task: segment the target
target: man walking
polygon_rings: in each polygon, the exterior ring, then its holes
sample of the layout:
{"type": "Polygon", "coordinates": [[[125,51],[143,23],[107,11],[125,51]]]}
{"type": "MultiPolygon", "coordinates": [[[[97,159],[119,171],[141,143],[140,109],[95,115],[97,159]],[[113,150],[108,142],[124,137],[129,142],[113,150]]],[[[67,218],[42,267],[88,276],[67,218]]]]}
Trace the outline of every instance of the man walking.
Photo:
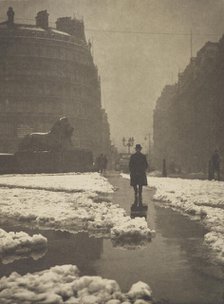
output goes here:
{"type": "Polygon", "coordinates": [[[143,186],[147,185],[146,169],[148,168],[148,164],[145,155],[141,153],[142,148],[140,144],[136,144],[135,150],[137,150],[135,154],[131,155],[129,163],[130,177],[130,185],[133,186],[134,190],[135,197],[134,204],[136,207],[139,202],[139,206],[143,206],[142,203],[142,190],[143,186]]]}

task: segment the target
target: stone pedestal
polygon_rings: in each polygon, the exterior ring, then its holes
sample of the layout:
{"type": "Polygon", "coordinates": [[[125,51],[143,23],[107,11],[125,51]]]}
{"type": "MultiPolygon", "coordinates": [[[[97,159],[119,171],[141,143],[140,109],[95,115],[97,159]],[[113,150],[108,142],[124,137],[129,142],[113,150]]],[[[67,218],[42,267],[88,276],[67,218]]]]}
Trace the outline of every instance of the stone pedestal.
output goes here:
{"type": "Polygon", "coordinates": [[[87,150],[78,149],[74,149],[76,150],[57,152],[43,151],[39,152],[35,152],[21,151],[16,153],[15,156],[17,163],[18,163],[19,173],[49,173],[72,172],[79,172],[92,171],[93,161],[92,153],[87,150]]]}
{"type": "Polygon", "coordinates": [[[18,170],[18,164],[17,162],[14,154],[4,153],[0,153],[0,174],[5,174],[16,173],[18,170]]]}

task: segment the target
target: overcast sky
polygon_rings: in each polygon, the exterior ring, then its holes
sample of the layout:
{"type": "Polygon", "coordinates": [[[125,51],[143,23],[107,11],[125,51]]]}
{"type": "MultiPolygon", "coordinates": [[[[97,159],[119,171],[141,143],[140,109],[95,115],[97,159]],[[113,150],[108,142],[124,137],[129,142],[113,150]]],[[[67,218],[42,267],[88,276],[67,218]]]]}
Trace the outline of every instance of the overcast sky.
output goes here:
{"type": "Polygon", "coordinates": [[[50,20],[52,27],[57,17],[78,15],[84,17],[87,37],[93,39],[94,61],[98,66],[102,81],[102,105],[107,111],[111,129],[111,138],[116,145],[120,145],[122,137],[134,136],[136,141],[144,144],[143,138],[150,132],[152,125],[152,115],[156,100],[159,96],[164,85],[174,83],[177,79],[178,71],[182,71],[189,62],[190,56],[190,35],[191,29],[193,36],[193,56],[208,41],[218,41],[224,32],[224,0],[12,0],[0,0],[0,16],[2,21],[9,5],[14,6],[16,22],[22,22],[22,19],[34,19],[38,10],[47,9],[50,15],[50,20]]]}

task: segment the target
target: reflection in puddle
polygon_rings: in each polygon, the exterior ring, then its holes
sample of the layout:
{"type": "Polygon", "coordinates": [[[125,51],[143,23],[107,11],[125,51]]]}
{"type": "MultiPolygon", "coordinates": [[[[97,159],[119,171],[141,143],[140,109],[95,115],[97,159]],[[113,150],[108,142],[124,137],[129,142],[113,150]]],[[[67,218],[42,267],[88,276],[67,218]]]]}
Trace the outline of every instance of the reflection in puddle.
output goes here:
{"type": "Polygon", "coordinates": [[[119,239],[112,239],[112,244],[114,248],[124,249],[129,250],[134,250],[141,249],[147,246],[147,245],[150,241],[150,240],[135,238],[133,238],[129,237],[131,238],[119,239]]]}
{"type": "MultiPolygon", "coordinates": [[[[204,254],[203,242],[204,228],[196,222],[192,222],[187,218],[171,210],[163,208],[157,207],[153,204],[149,206],[147,219],[152,226],[156,231],[156,236],[151,243],[142,244],[142,247],[134,246],[126,249],[138,249],[136,250],[122,250],[119,248],[126,248],[127,243],[112,241],[108,239],[90,237],[87,233],[81,232],[75,235],[67,232],[55,231],[48,231],[26,230],[30,235],[38,232],[44,235],[48,240],[48,252],[43,257],[36,261],[30,258],[26,260],[19,260],[7,265],[1,265],[0,270],[0,276],[9,275],[11,272],[16,271],[21,274],[31,273],[49,268],[56,265],[72,264],[77,266],[80,270],[82,275],[97,275],[106,278],[116,280],[124,292],[128,291],[131,285],[138,281],[142,281],[150,285],[153,291],[153,296],[159,300],[167,299],[168,303],[177,304],[193,304],[197,303],[204,304],[222,304],[223,282],[221,278],[222,267],[211,265],[204,254]]],[[[21,230],[21,227],[16,227],[17,231],[21,230]]],[[[8,230],[12,230],[10,226],[8,230]]]]}
{"type": "Polygon", "coordinates": [[[12,231],[8,232],[0,228],[0,263],[6,264],[11,263],[16,260],[32,257],[34,259],[38,259],[46,253],[47,249],[47,239],[40,234],[35,234],[31,236],[23,231],[19,231],[15,232],[12,231]]]}
{"type": "Polygon", "coordinates": [[[140,217],[145,217],[143,218],[147,219],[147,216],[148,206],[145,205],[141,206],[137,206],[134,204],[133,203],[130,209],[130,214],[131,218],[140,217]]]}
{"type": "Polygon", "coordinates": [[[17,254],[9,253],[5,253],[4,255],[0,256],[0,262],[3,264],[7,264],[12,263],[17,260],[32,258],[35,262],[36,261],[41,258],[46,254],[47,250],[47,248],[43,248],[32,252],[16,253],[17,254]]]}
{"type": "MultiPolygon", "coordinates": [[[[47,230],[41,230],[43,231],[38,231],[48,239],[48,249],[45,255],[35,261],[30,257],[26,259],[18,260],[14,260],[13,263],[5,265],[3,263],[0,268],[0,276],[6,275],[8,276],[11,272],[15,271],[22,275],[29,272],[31,273],[42,270],[47,269],[53,266],[58,265],[70,264],[75,265],[79,268],[82,274],[91,275],[95,275],[96,273],[93,265],[95,260],[100,259],[102,254],[103,248],[103,239],[90,237],[87,233],[83,232],[76,234],[71,234],[67,232],[47,230]]],[[[31,235],[37,232],[37,230],[23,229],[24,230],[31,235]]],[[[23,228],[16,226],[18,227],[7,227],[11,230],[18,231],[23,228]]]]}

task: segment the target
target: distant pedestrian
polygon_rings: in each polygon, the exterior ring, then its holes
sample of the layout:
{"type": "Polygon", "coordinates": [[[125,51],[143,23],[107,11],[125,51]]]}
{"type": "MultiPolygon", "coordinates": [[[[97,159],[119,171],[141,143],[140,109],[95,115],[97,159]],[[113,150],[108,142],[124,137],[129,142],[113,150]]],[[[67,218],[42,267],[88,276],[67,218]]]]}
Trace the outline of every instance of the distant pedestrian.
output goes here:
{"type": "Polygon", "coordinates": [[[130,184],[134,189],[134,193],[135,197],[134,204],[135,205],[143,206],[142,203],[142,190],[143,186],[147,185],[147,181],[146,172],[148,165],[147,160],[145,155],[141,153],[142,148],[140,144],[136,144],[135,148],[136,152],[136,153],[131,155],[129,163],[130,177],[130,184]]]}
{"type": "Polygon", "coordinates": [[[212,172],[212,177],[215,179],[220,180],[220,163],[221,161],[220,156],[218,150],[219,149],[216,149],[213,154],[211,158],[212,172]]]}
{"type": "Polygon", "coordinates": [[[163,159],[162,171],[162,175],[163,177],[167,177],[167,170],[166,163],[166,159],[163,159]]]}
{"type": "Polygon", "coordinates": [[[102,152],[97,158],[96,161],[96,166],[97,170],[99,173],[103,173],[105,166],[105,158],[102,152]]]}
{"type": "Polygon", "coordinates": [[[103,170],[104,174],[107,168],[108,160],[106,156],[107,155],[103,155],[103,170]]]}

